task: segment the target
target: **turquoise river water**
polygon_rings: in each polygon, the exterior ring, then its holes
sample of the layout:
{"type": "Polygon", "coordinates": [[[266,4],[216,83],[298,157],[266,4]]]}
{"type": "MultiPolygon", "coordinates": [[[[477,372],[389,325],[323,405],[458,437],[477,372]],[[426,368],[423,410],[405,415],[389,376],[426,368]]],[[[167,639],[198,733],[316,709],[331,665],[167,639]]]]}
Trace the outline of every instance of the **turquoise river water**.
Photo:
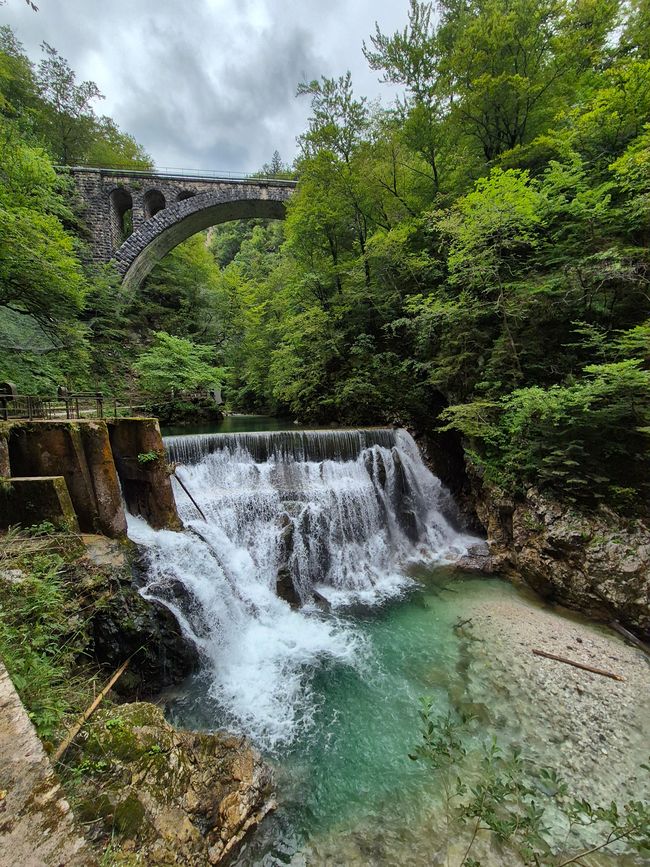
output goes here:
{"type": "MultiPolygon", "coordinates": [[[[571,706],[562,718],[541,713],[516,641],[510,646],[500,613],[532,618],[549,612],[531,594],[497,578],[480,578],[455,570],[452,564],[475,540],[455,527],[444,490],[422,464],[414,444],[405,432],[383,431],[296,432],[288,422],[231,416],[216,429],[166,431],[169,455],[183,464],[183,478],[207,516],[203,522],[180,489],[175,492],[189,534],[155,532],[135,520],[130,535],[150,549],[150,596],[170,606],[203,654],[204,668],[167,698],[167,715],[180,726],[209,730],[224,728],[247,734],[274,768],[279,805],[245,845],[237,865],[460,865],[466,840],[447,841],[439,776],[409,756],[419,741],[418,701],[430,696],[437,711],[471,712],[477,718],[468,737],[469,748],[496,736],[504,746],[515,746],[542,764],[558,765],[557,729],[569,724],[561,739],[571,746],[571,706]],[[275,595],[275,574],[286,567],[303,604],[294,610],[275,595]],[[314,590],[330,602],[329,610],[313,603],[314,590]]],[[[629,750],[607,757],[611,780],[579,779],[579,791],[595,799],[619,793],[606,788],[630,781],[644,745],[641,731],[629,750]]],[[[599,640],[603,630],[560,612],[556,625],[599,640]]],[[[518,863],[489,843],[479,841],[475,855],[487,865],[518,863]]],[[[619,853],[583,863],[641,865],[638,857],[619,853]]]]}

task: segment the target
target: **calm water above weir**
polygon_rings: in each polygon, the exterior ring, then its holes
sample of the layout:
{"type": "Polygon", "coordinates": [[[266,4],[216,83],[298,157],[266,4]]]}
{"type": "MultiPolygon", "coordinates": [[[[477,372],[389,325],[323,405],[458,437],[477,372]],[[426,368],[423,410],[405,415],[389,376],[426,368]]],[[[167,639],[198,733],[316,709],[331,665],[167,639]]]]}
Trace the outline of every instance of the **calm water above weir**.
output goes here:
{"type": "MultiPolygon", "coordinates": [[[[445,863],[438,785],[432,772],[407,758],[418,740],[418,698],[430,695],[442,714],[451,708],[475,712],[480,722],[473,739],[488,731],[549,765],[558,756],[552,721],[547,733],[534,710],[535,695],[526,673],[505,685],[518,663],[518,648],[500,645],[505,631],[497,621],[507,606],[519,606],[516,617],[538,612],[542,606],[503,581],[472,578],[452,571],[449,565],[475,541],[450,523],[448,495],[424,465],[409,434],[391,429],[308,431],[280,425],[267,432],[201,432],[166,439],[170,459],[182,462],[181,477],[207,517],[204,522],[180,487],[176,494],[186,533],[154,532],[138,519],[131,519],[130,534],[148,548],[150,565],[146,595],[168,604],[202,652],[204,669],[168,698],[168,715],[180,726],[205,729],[224,727],[248,734],[275,767],[280,805],[242,852],[238,864],[414,864],[445,863]],[[276,596],[277,573],[288,575],[304,606],[296,611],[276,596]],[[475,634],[454,628],[458,621],[478,617],[493,612],[475,634]],[[316,605],[314,591],[330,601],[330,611],[316,605]]],[[[643,731],[625,754],[608,759],[611,784],[630,779],[643,747],[643,731]]],[[[590,796],[619,795],[595,781],[590,796]]]]}
{"type": "Polygon", "coordinates": [[[229,415],[219,422],[202,424],[174,425],[162,426],[163,436],[188,435],[215,433],[228,433],[285,430],[290,430],[298,428],[303,430],[304,426],[296,426],[292,420],[258,415],[229,415]]]}

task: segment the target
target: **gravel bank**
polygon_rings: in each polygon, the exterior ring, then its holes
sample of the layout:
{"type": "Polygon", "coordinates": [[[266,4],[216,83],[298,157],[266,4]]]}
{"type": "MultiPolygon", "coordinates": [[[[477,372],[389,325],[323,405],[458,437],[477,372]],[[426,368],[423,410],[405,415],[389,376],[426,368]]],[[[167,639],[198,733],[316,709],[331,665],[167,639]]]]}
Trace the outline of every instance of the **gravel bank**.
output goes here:
{"type": "Polygon", "coordinates": [[[598,804],[648,796],[647,775],[637,767],[650,751],[650,664],[645,654],[608,629],[587,622],[564,610],[547,608],[523,595],[494,601],[484,600],[469,605],[467,615],[471,622],[462,628],[470,660],[467,676],[467,689],[472,701],[489,705],[492,723],[520,745],[525,754],[554,767],[571,781],[572,790],[598,804]],[[535,648],[624,676],[621,682],[532,654],[535,648]],[[483,646],[477,654],[477,641],[483,646]]]}

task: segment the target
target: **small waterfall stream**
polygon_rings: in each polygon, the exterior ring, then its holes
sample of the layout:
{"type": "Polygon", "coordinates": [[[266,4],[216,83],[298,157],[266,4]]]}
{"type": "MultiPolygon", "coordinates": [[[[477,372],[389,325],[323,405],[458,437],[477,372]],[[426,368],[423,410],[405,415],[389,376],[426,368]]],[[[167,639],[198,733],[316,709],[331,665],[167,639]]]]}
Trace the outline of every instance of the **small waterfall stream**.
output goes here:
{"type": "Polygon", "coordinates": [[[179,484],[174,489],[185,532],[154,531],[139,518],[130,519],[130,536],[148,549],[149,575],[144,594],[167,605],[203,654],[207,689],[219,712],[219,722],[245,732],[267,750],[292,741],[314,714],[311,682],[316,671],[331,664],[363,668],[366,650],[363,639],[344,609],[351,604],[374,605],[407,589],[411,582],[407,575],[409,564],[453,561],[474,541],[454,529],[445,516],[450,499],[439,481],[426,467],[411,436],[403,430],[368,429],[224,434],[169,437],[165,442],[170,460],[182,463],[177,472],[205,515],[205,521],[179,484]],[[275,593],[279,574],[290,581],[301,605],[292,607],[275,593]],[[315,602],[325,598],[338,615],[326,615],[315,602]]]}

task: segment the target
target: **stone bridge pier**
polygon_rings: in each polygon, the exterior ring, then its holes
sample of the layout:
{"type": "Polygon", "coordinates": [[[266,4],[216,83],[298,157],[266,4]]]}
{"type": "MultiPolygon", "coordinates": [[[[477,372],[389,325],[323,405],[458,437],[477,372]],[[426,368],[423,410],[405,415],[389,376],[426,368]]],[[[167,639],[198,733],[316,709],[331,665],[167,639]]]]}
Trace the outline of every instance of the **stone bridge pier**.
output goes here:
{"type": "Polygon", "coordinates": [[[250,178],[235,180],[187,175],[79,167],[70,169],[86,208],[86,221],[91,232],[93,256],[96,262],[107,263],[113,260],[125,284],[135,289],[157,262],[174,247],[195,233],[222,222],[253,218],[282,219],[285,215],[285,206],[295,187],[295,181],[250,178]]]}

